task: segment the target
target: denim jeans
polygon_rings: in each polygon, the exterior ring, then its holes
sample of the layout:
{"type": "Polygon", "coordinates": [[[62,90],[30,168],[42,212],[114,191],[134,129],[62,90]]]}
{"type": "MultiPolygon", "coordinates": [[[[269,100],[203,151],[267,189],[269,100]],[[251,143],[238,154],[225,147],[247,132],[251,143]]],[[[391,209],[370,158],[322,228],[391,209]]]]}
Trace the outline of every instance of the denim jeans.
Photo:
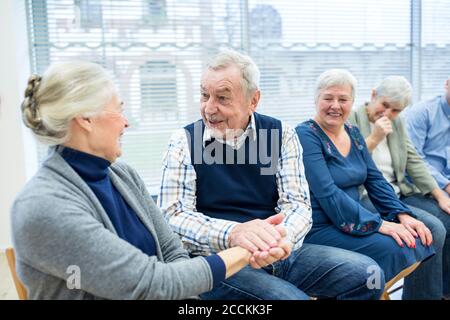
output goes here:
{"type": "MultiPolygon", "coordinates": [[[[407,300],[440,300],[443,295],[443,248],[446,235],[446,231],[441,221],[426,211],[411,205],[411,199],[404,198],[400,198],[411,210],[416,216],[418,220],[422,221],[431,231],[433,238],[433,244],[436,254],[432,257],[422,262],[420,266],[410,275],[404,279],[403,294],[402,299],[407,300]]],[[[364,196],[361,200],[361,205],[370,211],[378,212],[368,197],[364,196]]]]}
{"type": "Polygon", "coordinates": [[[294,251],[286,260],[278,261],[263,269],[254,269],[248,266],[222,282],[211,291],[199,296],[203,299],[222,299],[239,300],[243,299],[258,300],[308,300],[310,296],[320,298],[348,299],[359,300],[379,299],[383,290],[385,282],[383,272],[375,261],[364,255],[346,250],[332,247],[304,243],[299,250],[294,251]],[[377,277],[377,285],[368,285],[371,275],[377,277]]]}
{"type": "MultiPolygon", "coordinates": [[[[439,245],[443,246],[442,253],[442,258],[437,276],[441,276],[443,280],[443,295],[450,298],[450,215],[440,209],[436,200],[429,196],[424,196],[420,194],[413,194],[415,195],[400,198],[403,202],[411,206],[424,210],[440,220],[442,227],[439,227],[436,231],[436,236],[433,232],[435,247],[439,245]]],[[[417,284],[421,286],[423,284],[417,284]]]]}

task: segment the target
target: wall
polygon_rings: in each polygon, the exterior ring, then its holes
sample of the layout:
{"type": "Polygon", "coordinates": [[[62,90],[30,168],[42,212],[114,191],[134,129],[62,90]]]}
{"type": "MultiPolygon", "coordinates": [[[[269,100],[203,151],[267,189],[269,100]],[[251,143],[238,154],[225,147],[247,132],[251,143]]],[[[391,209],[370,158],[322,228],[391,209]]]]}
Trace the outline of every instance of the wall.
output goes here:
{"type": "Polygon", "coordinates": [[[20,105],[29,72],[29,60],[26,25],[25,1],[7,0],[0,0],[0,7],[0,115],[0,250],[11,245],[11,237],[9,213],[10,207],[17,193],[23,186],[29,176],[35,171],[37,163],[35,145],[33,139],[21,123],[20,105]]]}

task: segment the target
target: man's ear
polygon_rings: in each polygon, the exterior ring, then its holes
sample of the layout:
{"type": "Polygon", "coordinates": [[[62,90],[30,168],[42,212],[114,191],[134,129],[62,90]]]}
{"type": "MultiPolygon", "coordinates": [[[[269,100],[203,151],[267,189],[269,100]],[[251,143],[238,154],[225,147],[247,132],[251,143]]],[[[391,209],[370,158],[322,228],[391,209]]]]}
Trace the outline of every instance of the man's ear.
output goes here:
{"type": "Polygon", "coordinates": [[[252,113],[256,111],[258,104],[259,103],[261,94],[259,90],[255,90],[255,91],[252,96],[250,103],[250,109],[252,113]]]}
{"type": "Polygon", "coordinates": [[[82,129],[87,130],[85,131],[90,132],[93,130],[92,123],[91,119],[88,117],[84,117],[78,116],[73,119],[74,124],[76,125],[82,129]]]}

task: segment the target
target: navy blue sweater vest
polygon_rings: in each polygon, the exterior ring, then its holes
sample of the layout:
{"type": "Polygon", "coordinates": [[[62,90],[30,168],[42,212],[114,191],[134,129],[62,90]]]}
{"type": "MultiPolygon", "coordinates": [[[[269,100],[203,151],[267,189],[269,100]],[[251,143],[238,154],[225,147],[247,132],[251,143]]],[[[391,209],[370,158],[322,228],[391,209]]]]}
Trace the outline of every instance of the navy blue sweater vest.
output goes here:
{"type": "Polygon", "coordinates": [[[203,134],[205,127],[202,119],[185,127],[190,150],[191,158],[196,174],[196,210],[210,217],[240,222],[244,222],[258,218],[263,219],[275,214],[275,208],[279,199],[276,181],[276,175],[279,157],[281,153],[282,129],[281,121],[261,114],[254,113],[257,134],[257,138],[254,142],[251,134],[247,137],[242,147],[236,150],[213,139],[203,146],[203,134]]]}

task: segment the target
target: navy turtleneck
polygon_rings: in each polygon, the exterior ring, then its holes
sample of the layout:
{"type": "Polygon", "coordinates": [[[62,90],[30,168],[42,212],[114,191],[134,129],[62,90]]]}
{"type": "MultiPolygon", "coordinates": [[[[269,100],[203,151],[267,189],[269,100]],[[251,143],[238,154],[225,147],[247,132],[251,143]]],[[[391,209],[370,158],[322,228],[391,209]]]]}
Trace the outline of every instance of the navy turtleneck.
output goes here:
{"type": "MultiPolygon", "coordinates": [[[[78,174],[87,184],[97,197],[108,215],[119,237],[128,242],[150,256],[156,255],[156,244],[152,235],[139,218],[135,212],[126,202],[122,196],[112,183],[108,174],[111,163],[106,159],[99,157],[67,147],[61,147],[57,150],[65,160],[78,174]]],[[[215,286],[225,279],[226,268],[222,259],[217,255],[212,255],[205,258],[211,269],[213,276],[213,285],[215,286]]]]}
{"type": "Polygon", "coordinates": [[[108,160],[86,153],[66,147],[61,148],[60,154],[66,161],[80,176],[88,185],[97,197],[105,210],[114,226],[119,237],[125,240],[141,250],[149,256],[156,255],[156,245],[153,237],[149,231],[112,183],[108,174],[109,168],[111,164],[108,160]]]}

